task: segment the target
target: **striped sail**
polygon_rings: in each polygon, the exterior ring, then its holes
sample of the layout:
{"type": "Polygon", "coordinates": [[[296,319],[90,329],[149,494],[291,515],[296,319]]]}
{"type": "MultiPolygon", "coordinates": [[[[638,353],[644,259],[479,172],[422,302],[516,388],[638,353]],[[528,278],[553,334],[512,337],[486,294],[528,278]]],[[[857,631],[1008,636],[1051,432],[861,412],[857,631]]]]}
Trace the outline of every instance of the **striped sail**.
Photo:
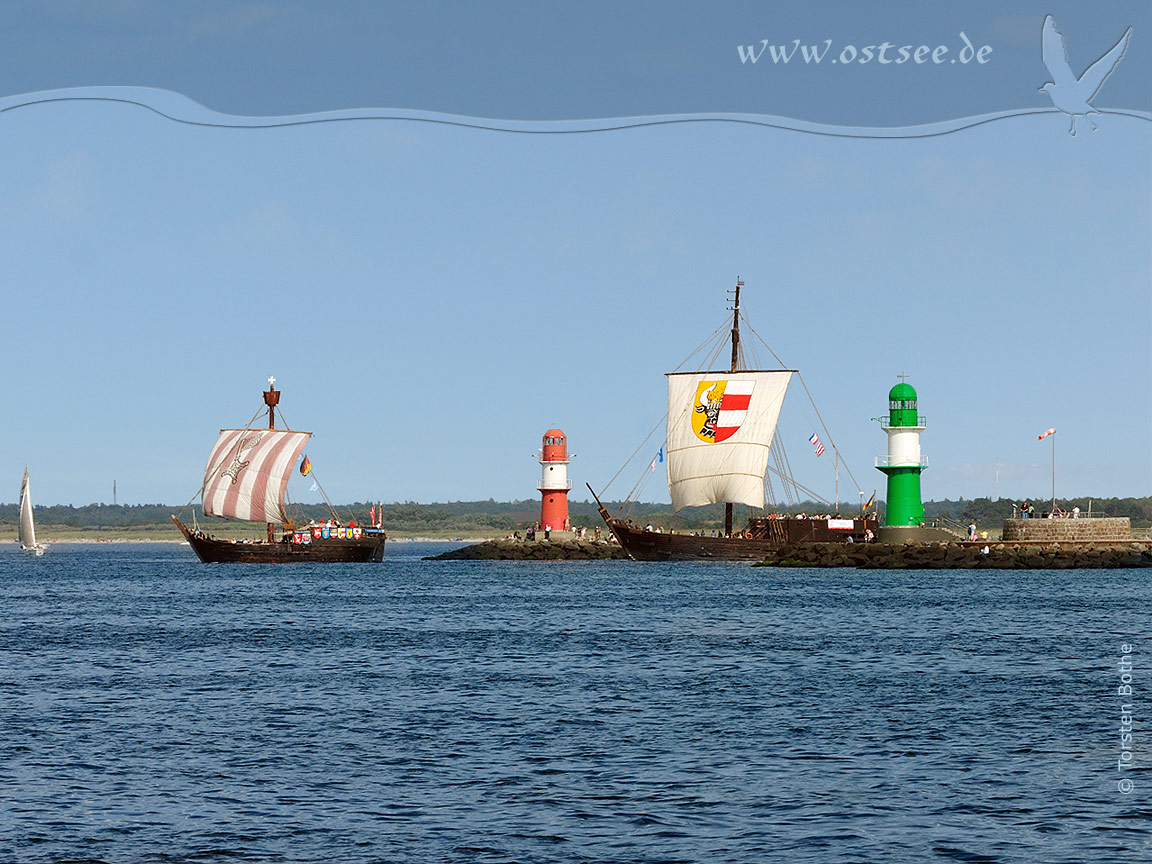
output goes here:
{"type": "Polygon", "coordinates": [[[205,515],[228,517],[246,521],[282,523],[286,521],[285,498],[289,476],[312,433],[262,429],[223,429],[208,459],[204,478],[203,507],[205,515]]]}
{"type": "Polygon", "coordinates": [[[770,446],[792,370],[767,371],[673,373],[668,375],[668,419],[667,442],[669,488],[674,509],[717,503],[741,503],[760,508],[764,506],[763,480],[767,469],[770,446]]]}
{"type": "Polygon", "coordinates": [[[36,547],[32,505],[30,493],[28,466],[26,465],[21,487],[19,503],[19,542],[23,550],[30,550],[36,547]]]}

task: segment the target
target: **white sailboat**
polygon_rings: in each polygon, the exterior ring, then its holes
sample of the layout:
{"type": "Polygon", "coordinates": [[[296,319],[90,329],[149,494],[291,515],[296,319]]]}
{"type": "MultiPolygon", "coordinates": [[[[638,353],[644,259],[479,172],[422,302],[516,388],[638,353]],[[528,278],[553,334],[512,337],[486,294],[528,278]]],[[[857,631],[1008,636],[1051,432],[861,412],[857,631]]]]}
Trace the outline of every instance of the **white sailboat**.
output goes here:
{"type": "Polygon", "coordinates": [[[28,465],[26,465],[20,492],[19,507],[20,518],[19,527],[19,542],[22,550],[28,554],[38,556],[42,555],[46,549],[43,545],[36,542],[33,518],[33,510],[30,493],[28,465]]]}

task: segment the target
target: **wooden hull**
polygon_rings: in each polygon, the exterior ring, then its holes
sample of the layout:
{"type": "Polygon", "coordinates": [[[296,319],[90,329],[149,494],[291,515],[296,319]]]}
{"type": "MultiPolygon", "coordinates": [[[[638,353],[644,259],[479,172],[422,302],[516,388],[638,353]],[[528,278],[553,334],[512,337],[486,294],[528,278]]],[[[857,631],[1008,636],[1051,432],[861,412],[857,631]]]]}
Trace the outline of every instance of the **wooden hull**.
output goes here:
{"type": "Polygon", "coordinates": [[[191,531],[177,519],[172,518],[203,563],[375,563],[383,561],[386,534],[382,531],[364,534],[359,538],[348,539],[332,538],[315,538],[309,543],[293,543],[290,538],[274,542],[244,542],[212,537],[202,533],[191,531]]]}
{"type": "Polygon", "coordinates": [[[609,527],[630,557],[640,561],[697,560],[761,560],[787,543],[822,542],[847,542],[850,535],[855,542],[864,542],[869,529],[876,535],[876,520],[855,519],[851,529],[831,529],[827,520],[787,518],[757,521],[750,531],[729,538],[704,536],[680,533],[657,533],[618,519],[606,519],[609,527]]]}

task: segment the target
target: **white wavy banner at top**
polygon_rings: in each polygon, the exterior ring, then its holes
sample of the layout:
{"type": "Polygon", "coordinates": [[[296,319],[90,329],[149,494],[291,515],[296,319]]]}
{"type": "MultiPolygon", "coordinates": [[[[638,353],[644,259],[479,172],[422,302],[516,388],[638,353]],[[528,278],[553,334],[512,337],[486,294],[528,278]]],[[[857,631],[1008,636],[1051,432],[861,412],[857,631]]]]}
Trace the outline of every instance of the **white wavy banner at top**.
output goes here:
{"type": "MultiPolygon", "coordinates": [[[[0,118],[23,109],[70,102],[109,103],[136,106],[178,123],[200,126],[243,129],[278,128],[315,124],[366,121],[388,121],[436,124],[518,134],[584,134],[660,126],[699,123],[724,123],[748,125],[832,137],[880,139],[911,139],[944,135],[1016,117],[1067,113],[1055,107],[1018,109],[903,127],[838,126],[785,117],[746,113],[696,113],[571,120],[515,120],[475,117],[409,109],[375,108],[348,109],[288,116],[243,116],[222,114],[174,91],[142,87],[104,87],[61,89],[0,98],[0,118]]],[[[1098,107],[1097,114],[1134,118],[1152,122],[1152,111],[1098,107]]]]}

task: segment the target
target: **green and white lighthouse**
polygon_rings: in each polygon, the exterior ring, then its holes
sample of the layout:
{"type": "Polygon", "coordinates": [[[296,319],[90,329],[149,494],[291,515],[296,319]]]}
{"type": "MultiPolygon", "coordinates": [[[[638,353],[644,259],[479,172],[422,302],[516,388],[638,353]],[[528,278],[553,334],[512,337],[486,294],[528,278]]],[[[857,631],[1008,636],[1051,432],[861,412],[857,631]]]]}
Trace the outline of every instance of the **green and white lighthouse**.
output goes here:
{"type": "Polygon", "coordinates": [[[886,511],[884,525],[888,527],[921,526],[925,518],[921,495],[920,475],[928,465],[927,457],[920,454],[920,434],[925,427],[925,419],[918,414],[917,394],[913,387],[902,380],[889,391],[889,413],[887,421],[882,421],[882,427],[888,436],[888,455],[876,457],[876,468],[887,476],[886,511]]]}

